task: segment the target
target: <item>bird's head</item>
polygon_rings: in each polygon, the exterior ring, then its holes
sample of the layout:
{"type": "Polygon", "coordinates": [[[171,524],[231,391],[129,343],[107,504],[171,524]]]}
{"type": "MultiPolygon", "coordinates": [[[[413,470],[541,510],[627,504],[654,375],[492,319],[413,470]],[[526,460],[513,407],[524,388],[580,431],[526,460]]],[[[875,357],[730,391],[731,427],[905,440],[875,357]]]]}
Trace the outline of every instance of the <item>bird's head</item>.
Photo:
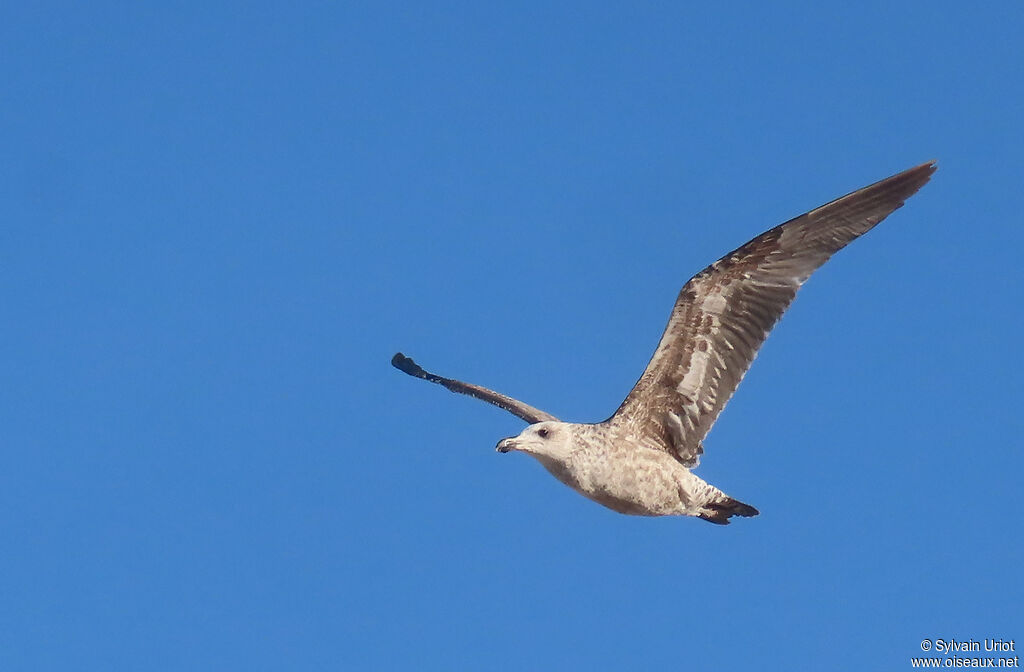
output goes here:
{"type": "Polygon", "coordinates": [[[521,451],[542,460],[550,460],[556,462],[563,462],[572,451],[574,445],[571,429],[568,423],[549,421],[545,421],[530,425],[517,436],[503,439],[496,446],[497,452],[506,453],[512,451],[521,451]]]}

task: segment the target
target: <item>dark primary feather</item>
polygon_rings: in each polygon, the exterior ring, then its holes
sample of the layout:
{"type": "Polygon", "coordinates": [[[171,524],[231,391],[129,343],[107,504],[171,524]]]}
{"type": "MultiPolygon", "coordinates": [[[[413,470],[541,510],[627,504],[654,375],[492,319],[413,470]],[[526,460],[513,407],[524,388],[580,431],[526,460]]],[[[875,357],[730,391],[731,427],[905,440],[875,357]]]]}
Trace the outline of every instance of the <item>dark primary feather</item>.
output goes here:
{"type": "Polygon", "coordinates": [[[609,422],[626,426],[631,433],[676,456],[686,466],[695,466],[703,449],[701,443],[743,377],[767,335],[790,304],[801,284],[838,250],[879,223],[926,183],[936,168],[933,161],[908,170],[847,195],[767,231],[698,273],[682,288],[660,342],[644,373],[609,422]]]}
{"type": "Polygon", "coordinates": [[[556,417],[520,401],[481,386],[439,376],[426,371],[412,360],[401,353],[396,353],[392,359],[392,365],[407,374],[425,380],[442,385],[453,392],[468,395],[499,407],[510,412],[531,424],[544,421],[558,421],[556,417]]]}

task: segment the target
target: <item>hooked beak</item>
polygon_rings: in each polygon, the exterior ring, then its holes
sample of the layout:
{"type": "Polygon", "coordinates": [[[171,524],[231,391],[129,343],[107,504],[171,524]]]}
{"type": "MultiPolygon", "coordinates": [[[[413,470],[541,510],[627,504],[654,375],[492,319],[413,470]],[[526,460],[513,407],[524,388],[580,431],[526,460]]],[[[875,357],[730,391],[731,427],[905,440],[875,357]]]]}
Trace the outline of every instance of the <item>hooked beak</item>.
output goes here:
{"type": "Polygon", "coordinates": [[[516,443],[514,438],[505,438],[498,442],[496,446],[496,451],[502,453],[506,453],[512,450],[516,450],[516,443]]]}

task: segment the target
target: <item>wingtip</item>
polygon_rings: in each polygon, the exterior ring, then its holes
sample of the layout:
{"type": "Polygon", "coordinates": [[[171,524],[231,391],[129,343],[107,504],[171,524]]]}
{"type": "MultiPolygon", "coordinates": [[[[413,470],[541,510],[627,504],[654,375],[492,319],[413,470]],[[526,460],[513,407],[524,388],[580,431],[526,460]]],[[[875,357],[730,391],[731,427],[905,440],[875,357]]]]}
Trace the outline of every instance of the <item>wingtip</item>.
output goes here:
{"type": "Polygon", "coordinates": [[[926,180],[937,170],[937,159],[931,159],[894,175],[892,177],[919,175],[923,175],[926,180]]]}
{"type": "Polygon", "coordinates": [[[862,194],[874,191],[899,195],[899,199],[894,208],[897,209],[903,205],[907,199],[928,183],[937,169],[937,160],[933,159],[898,173],[855,192],[849,195],[862,194]]]}
{"type": "Polygon", "coordinates": [[[403,372],[414,376],[422,370],[413,360],[402,353],[398,352],[391,358],[391,365],[403,372]]]}
{"type": "Polygon", "coordinates": [[[938,167],[936,159],[932,159],[905,171],[904,174],[909,174],[920,175],[926,183],[936,171],[938,167]]]}
{"type": "Polygon", "coordinates": [[[904,199],[904,200],[915,193],[929,181],[937,169],[937,160],[932,159],[906,171],[902,174],[904,177],[904,184],[911,186],[912,190],[904,199]]]}
{"type": "Polygon", "coordinates": [[[398,352],[393,357],[391,361],[393,366],[406,374],[420,379],[437,381],[436,377],[428,373],[413,360],[402,353],[398,352]]]}

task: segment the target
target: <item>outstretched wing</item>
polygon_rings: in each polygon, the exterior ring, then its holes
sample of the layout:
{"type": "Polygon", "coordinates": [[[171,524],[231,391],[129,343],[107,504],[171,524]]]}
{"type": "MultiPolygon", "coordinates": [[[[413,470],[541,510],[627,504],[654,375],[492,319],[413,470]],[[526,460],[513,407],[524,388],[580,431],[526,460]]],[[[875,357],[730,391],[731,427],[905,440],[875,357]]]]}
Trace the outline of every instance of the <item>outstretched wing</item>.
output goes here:
{"type": "Polygon", "coordinates": [[[468,395],[499,407],[521,418],[531,424],[544,421],[558,421],[556,417],[520,401],[486,388],[472,384],[439,376],[426,371],[412,360],[401,353],[396,353],[391,361],[392,365],[407,374],[425,380],[442,385],[453,392],[468,395]]]}
{"type": "Polygon", "coordinates": [[[621,424],[633,435],[676,456],[685,466],[694,466],[703,450],[701,443],[747,371],[760,346],[808,277],[837,251],[878,224],[927,182],[937,167],[931,161],[865,187],[767,231],[701,271],[682,288],[657,349],[640,379],[609,422],[621,424]]]}

